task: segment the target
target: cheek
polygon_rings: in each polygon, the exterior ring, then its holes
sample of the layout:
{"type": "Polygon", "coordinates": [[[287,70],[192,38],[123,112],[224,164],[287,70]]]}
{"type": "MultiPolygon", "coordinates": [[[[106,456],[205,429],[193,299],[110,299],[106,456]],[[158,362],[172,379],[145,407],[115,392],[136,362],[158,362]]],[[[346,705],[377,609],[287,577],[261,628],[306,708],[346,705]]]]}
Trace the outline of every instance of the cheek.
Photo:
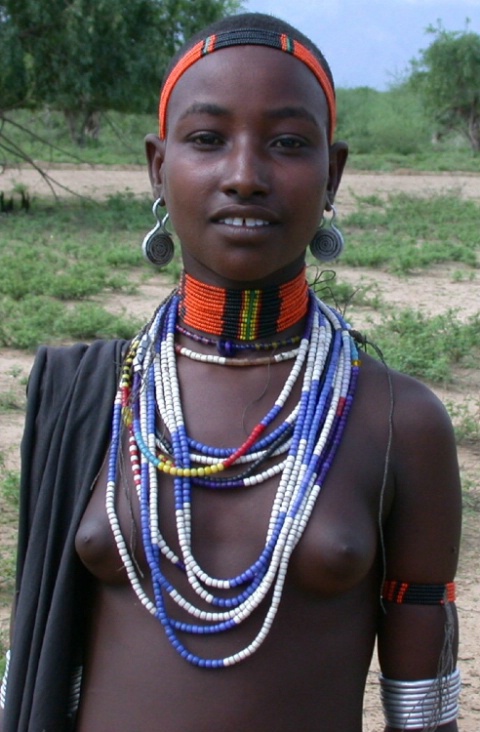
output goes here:
{"type": "Polygon", "coordinates": [[[183,162],[179,163],[169,164],[164,166],[162,179],[163,189],[163,193],[170,215],[182,215],[183,211],[191,215],[200,210],[207,192],[207,185],[206,176],[201,174],[197,166],[188,165],[183,162]]]}
{"type": "Polygon", "coordinates": [[[293,203],[296,213],[303,221],[305,226],[309,226],[313,221],[315,228],[320,223],[325,208],[328,179],[328,170],[322,161],[315,165],[309,166],[305,166],[295,171],[295,175],[294,179],[287,177],[284,183],[284,188],[285,194],[293,203]]]}
{"type": "Polygon", "coordinates": [[[299,218],[306,230],[313,234],[320,224],[325,210],[326,194],[325,187],[317,184],[302,189],[303,193],[298,196],[297,213],[299,218]]]}

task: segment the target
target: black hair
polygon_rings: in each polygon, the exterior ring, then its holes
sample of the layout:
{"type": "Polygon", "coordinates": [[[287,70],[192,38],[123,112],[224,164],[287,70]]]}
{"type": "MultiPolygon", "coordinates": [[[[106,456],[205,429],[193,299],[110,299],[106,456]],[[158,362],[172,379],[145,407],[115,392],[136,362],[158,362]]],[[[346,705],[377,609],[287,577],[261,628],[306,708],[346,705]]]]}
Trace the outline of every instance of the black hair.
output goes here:
{"type": "Polygon", "coordinates": [[[260,13],[242,13],[223,18],[203,28],[188,39],[179,49],[171,59],[164,75],[162,83],[162,89],[171,71],[178,61],[192,47],[199,41],[208,36],[224,31],[246,29],[267,30],[286,35],[299,42],[309,50],[322,66],[334,90],[334,83],[331,70],[324,56],[317,46],[307,37],[287,22],[272,15],[260,13]]]}

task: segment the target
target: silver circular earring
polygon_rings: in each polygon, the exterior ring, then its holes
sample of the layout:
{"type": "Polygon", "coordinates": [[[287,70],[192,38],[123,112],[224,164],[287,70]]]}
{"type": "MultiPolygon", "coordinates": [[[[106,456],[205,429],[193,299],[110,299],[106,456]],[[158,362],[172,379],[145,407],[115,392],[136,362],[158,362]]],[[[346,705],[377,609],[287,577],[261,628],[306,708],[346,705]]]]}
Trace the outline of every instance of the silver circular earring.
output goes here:
{"type": "Polygon", "coordinates": [[[319,261],[324,262],[333,260],[340,256],[344,248],[344,238],[341,232],[334,224],[336,213],[335,207],[331,204],[332,216],[330,223],[326,223],[325,216],[310,243],[310,250],[313,256],[319,261]]]}
{"type": "Polygon", "coordinates": [[[142,250],[145,257],[150,263],[158,267],[165,267],[172,261],[174,253],[174,244],[171,234],[167,231],[166,226],[170,215],[166,213],[163,218],[160,218],[159,210],[164,202],[162,198],[158,198],[153,205],[152,210],[157,222],[153,229],[147,233],[143,240],[142,246],[142,250]]]}

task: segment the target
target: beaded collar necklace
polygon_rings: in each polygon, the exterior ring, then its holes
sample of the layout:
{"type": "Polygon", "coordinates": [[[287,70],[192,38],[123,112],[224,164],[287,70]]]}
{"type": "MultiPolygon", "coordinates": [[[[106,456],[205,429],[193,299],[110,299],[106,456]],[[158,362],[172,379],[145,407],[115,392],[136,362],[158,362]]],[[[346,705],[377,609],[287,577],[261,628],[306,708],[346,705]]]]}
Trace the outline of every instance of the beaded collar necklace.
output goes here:
{"type": "Polygon", "coordinates": [[[219,338],[212,338],[190,331],[177,323],[176,326],[176,332],[181,334],[194,341],[209,346],[214,346],[221,356],[232,358],[237,352],[248,351],[255,351],[259,352],[272,351],[277,351],[285,347],[298,344],[301,340],[301,336],[296,336],[286,339],[282,339],[266,342],[255,341],[243,342],[235,342],[227,339],[219,338]]]}
{"type": "Polygon", "coordinates": [[[271,286],[264,289],[241,290],[225,289],[205,284],[184,273],[179,290],[181,301],[179,313],[184,325],[218,337],[223,341],[234,340],[245,342],[274,337],[300,321],[306,315],[308,307],[308,288],[304,268],[297,277],[279,286],[271,286]]]}
{"type": "Polygon", "coordinates": [[[277,612],[291,554],[303,533],[342,438],[355,390],[359,366],[356,347],[341,316],[310,294],[307,323],[293,366],[282,390],[272,407],[240,447],[222,448],[203,444],[189,435],[183,417],[181,396],[176,367],[175,328],[182,302],[178,292],[159,308],[152,321],[133,342],[125,362],[114,406],[106,501],[106,510],[119,553],[134,591],[144,607],[160,621],[174,649],[191,664],[206,668],[222,668],[245,660],[259,648],[267,635],[277,612]],[[278,487],[273,503],[263,549],[256,560],[239,574],[227,579],[210,576],[197,562],[192,552],[191,509],[194,485],[223,490],[246,489],[279,475],[278,487]],[[122,424],[129,429],[129,450],[135,486],[139,497],[143,543],[151,573],[153,598],[145,592],[135,559],[122,532],[116,510],[116,487],[121,456],[122,424]],[[223,658],[204,658],[190,651],[179,634],[214,634],[227,632],[248,618],[267,596],[269,604],[260,630],[244,649],[223,658]],[[175,518],[179,552],[172,549],[164,537],[158,511],[161,476],[165,472],[173,477],[175,500],[175,518]],[[186,578],[198,600],[198,604],[186,598],[163,569],[168,563],[186,578]],[[299,378],[303,378],[300,400],[289,414],[284,415],[286,402],[299,378]],[[166,604],[166,596],[191,617],[190,622],[177,620],[166,604]],[[157,413],[162,417],[170,442],[158,434],[157,413]]]}

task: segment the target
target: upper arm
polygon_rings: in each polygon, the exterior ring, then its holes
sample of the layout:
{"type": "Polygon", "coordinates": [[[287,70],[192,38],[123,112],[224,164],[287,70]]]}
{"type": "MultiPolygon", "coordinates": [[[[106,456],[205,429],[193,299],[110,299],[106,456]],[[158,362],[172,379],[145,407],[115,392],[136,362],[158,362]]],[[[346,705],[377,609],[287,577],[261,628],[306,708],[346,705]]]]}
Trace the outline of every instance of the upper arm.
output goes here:
{"type": "MultiPolygon", "coordinates": [[[[393,432],[392,466],[394,481],[394,497],[384,528],[386,567],[386,579],[425,584],[444,584],[453,580],[458,560],[461,518],[461,492],[454,436],[450,420],[443,406],[429,390],[413,381],[400,376],[396,384],[396,399],[393,432]]],[[[384,676],[404,680],[436,677],[441,671],[442,653],[446,652],[453,660],[456,654],[456,617],[453,603],[447,609],[442,605],[411,605],[386,602],[379,623],[379,658],[384,676]],[[447,648],[451,632],[453,636],[451,648],[447,648]]]]}
{"type": "MultiPolygon", "coordinates": [[[[458,464],[453,430],[446,410],[436,397],[419,384],[406,396],[404,404],[398,403],[395,408],[399,418],[394,418],[392,464],[394,475],[394,498],[385,528],[385,535],[387,554],[387,572],[401,579],[417,582],[445,582],[453,579],[457,564],[460,536],[461,506],[461,496],[458,464]]],[[[401,391],[397,398],[400,403],[403,397],[401,391]]]]}

